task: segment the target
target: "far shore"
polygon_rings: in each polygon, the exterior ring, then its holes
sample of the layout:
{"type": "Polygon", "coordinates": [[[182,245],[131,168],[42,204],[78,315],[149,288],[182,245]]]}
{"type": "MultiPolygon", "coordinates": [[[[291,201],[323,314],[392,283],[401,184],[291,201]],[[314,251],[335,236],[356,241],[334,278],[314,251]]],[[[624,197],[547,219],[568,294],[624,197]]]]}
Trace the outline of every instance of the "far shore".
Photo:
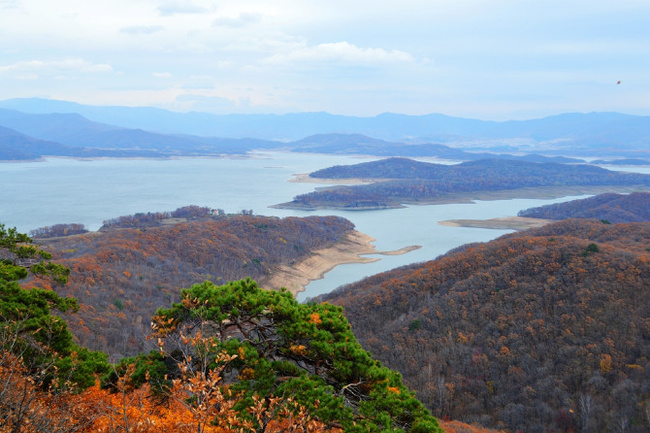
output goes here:
{"type": "Polygon", "coordinates": [[[535,218],[517,217],[504,217],[502,218],[497,218],[484,220],[468,219],[456,219],[441,221],[439,223],[440,225],[456,227],[484,228],[493,229],[501,229],[524,230],[532,228],[539,228],[554,221],[551,220],[535,218]]]}
{"type": "Polygon", "coordinates": [[[418,245],[408,246],[398,250],[385,252],[377,251],[373,243],[375,239],[361,232],[354,230],[337,243],[327,248],[313,251],[309,257],[302,261],[294,264],[280,266],[272,272],[270,277],[260,279],[260,287],[277,290],[283,287],[289,290],[295,297],[299,293],[305,291],[306,286],[312,281],[322,279],[325,274],[339,265],[349,263],[370,263],[380,260],[380,258],[362,257],[365,255],[374,254],[393,255],[404,254],[422,247],[418,245]]]}

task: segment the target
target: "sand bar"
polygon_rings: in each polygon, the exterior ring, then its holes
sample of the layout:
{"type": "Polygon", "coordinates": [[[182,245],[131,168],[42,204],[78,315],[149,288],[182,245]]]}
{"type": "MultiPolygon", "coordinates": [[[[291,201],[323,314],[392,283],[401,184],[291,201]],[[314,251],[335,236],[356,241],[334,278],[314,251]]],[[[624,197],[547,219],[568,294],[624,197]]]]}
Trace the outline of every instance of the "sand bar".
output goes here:
{"type": "Polygon", "coordinates": [[[313,183],[317,184],[338,185],[338,184],[345,185],[355,185],[370,184],[387,179],[380,179],[372,178],[368,179],[362,178],[315,178],[310,176],[310,173],[301,173],[299,174],[294,174],[292,179],[289,180],[289,182],[300,183],[313,183]]]}
{"type": "Polygon", "coordinates": [[[441,225],[459,227],[485,228],[492,229],[502,229],[525,230],[525,229],[541,227],[552,222],[551,220],[535,218],[515,217],[504,217],[484,220],[466,219],[455,219],[438,222],[441,225]]]}
{"type": "Polygon", "coordinates": [[[312,252],[308,258],[294,264],[280,266],[273,270],[269,277],[260,279],[260,286],[267,289],[278,289],[285,286],[294,296],[303,291],[311,281],[323,278],[325,274],[340,264],[353,263],[371,263],[381,259],[374,257],[363,257],[364,255],[373,254],[394,255],[407,253],[422,247],[417,245],[404,247],[398,250],[385,252],[377,251],[372,243],[376,240],[370,236],[355,230],[346,235],[341,241],[329,247],[312,252]]]}

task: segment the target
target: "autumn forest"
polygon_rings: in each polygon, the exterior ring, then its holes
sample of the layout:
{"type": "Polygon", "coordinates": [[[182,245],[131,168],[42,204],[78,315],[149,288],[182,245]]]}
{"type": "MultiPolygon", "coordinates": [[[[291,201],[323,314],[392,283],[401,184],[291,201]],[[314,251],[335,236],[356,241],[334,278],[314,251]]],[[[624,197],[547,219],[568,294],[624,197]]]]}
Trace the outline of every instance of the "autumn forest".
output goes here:
{"type": "Polygon", "coordinates": [[[294,265],[318,250],[336,244],[355,229],[351,221],[338,217],[263,217],[244,211],[237,215],[191,205],[172,212],[144,213],[109,219],[98,232],[87,231],[81,224],[62,224],[31,231],[31,237],[0,225],[0,345],[0,431],[15,432],[323,432],[328,431],[373,432],[650,432],[650,305],[646,294],[650,277],[650,223],[647,216],[648,192],[627,195],[605,194],[549,207],[522,211],[520,215],[559,220],[542,227],[508,234],[489,242],[463,245],[434,260],[398,268],[340,288],[306,304],[299,304],[286,289],[264,287],[277,267],[294,265]]]}

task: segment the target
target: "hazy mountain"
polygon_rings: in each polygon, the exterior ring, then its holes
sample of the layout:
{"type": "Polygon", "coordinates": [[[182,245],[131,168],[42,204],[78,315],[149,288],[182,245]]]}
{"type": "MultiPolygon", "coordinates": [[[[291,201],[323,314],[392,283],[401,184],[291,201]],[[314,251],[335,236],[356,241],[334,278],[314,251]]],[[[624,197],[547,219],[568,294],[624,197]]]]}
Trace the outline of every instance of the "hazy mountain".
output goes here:
{"type": "MultiPolygon", "coordinates": [[[[425,156],[461,160],[488,158],[525,159],[551,161],[549,157],[537,155],[516,156],[504,154],[470,153],[441,144],[429,143],[416,144],[395,142],[372,138],[361,134],[318,134],[296,141],[284,143],[276,141],[246,138],[238,139],[189,135],[152,133],[141,129],[130,129],[92,121],[77,113],[62,113],[42,114],[26,113],[14,110],[0,109],[0,124],[34,140],[45,140],[60,143],[59,147],[32,147],[32,152],[21,156],[18,148],[9,148],[4,144],[0,159],[33,159],[46,155],[69,156],[149,156],[153,157],[231,154],[241,154],[257,149],[281,148],[298,152],[375,155],[380,156],[425,156]]],[[[560,162],[583,162],[564,158],[560,162]]]]}
{"type": "Polygon", "coordinates": [[[56,155],[63,151],[70,150],[70,148],[61,144],[33,138],[20,133],[12,129],[0,126],[0,160],[14,160],[37,159],[44,153],[52,155],[56,155]]]}
{"type": "Polygon", "coordinates": [[[11,129],[0,126],[0,161],[36,160],[45,156],[52,156],[85,158],[108,157],[118,158],[123,157],[163,157],[167,155],[155,150],[111,149],[106,149],[87,147],[71,146],[51,141],[43,140],[31,137],[11,129]]]}
{"type": "Polygon", "coordinates": [[[572,113],[531,120],[498,122],[459,118],[436,114],[415,116],[387,113],[372,117],[357,117],[334,115],[326,113],[272,114],[249,115],[245,114],[217,115],[197,112],[179,113],[155,108],[105,107],[83,105],[61,101],[37,99],[13,99],[0,102],[0,108],[7,108],[35,114],[58,113],[77,113],[93,121],[134,129],[142,129],[159,133],[185,134],[237,138],[249,137],[272,140],[298,140],[311,135],[332,133],[361,134],[385,140],[452,143],[457,147],[480,149],[485,147],[503,151],[541,149],[544,153],[584,155],[596,152],[601,155],[647,156],[650,148],[650,117],[611,113],[572,113]]]}
{"type": "Polygon", "coordinates": [[[537,162],[580,163],[585,161],[581,159],[560,157],[551,157],[533,154],[519,156],[508,154],[499,154],[483,152],[468,152],[442,144],[432,143],[423,143],[419,144],[387,141],[373,138],[359,134],[332,134],[318,134],[300,140],[287,143],[287,147],[295,152],[329,153],[340,154],[362,154],[379,156],[432,157],[455,160],[510,159],[537,162]]]}
{"type": "MultiPolygon", "coordinates": [[[[72,156],[82,156],[75,146],[85,148],[83,156],[143,156],[204,155],[242,153],[255,149],[278,147],[281,143],[252,139],[234,139],[153,133],[139,129],[129,129],[88,120],[80,114],[74,113],[31,114],[14,110],[0,109],[0,125],[10,129],[34,140],[44,140],[60,143],[58,147],[31,147],[34,152],[29,158],[39,157],[43,155],[72,156]],[[137,155],[132,152],[112,152],[97,152],[96,149],[138,151],[137,155]]],[[[4,152],[0,154],[0,159],[15,159],[4,157],[4,152]]]]}

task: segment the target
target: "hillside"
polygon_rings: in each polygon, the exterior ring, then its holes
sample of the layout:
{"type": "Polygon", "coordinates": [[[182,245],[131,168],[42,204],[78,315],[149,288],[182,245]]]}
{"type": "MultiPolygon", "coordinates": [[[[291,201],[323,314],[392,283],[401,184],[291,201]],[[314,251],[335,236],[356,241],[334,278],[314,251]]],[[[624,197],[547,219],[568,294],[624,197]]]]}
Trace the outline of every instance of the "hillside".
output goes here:
{"type": "Polygon", "coordinates": [[[650,223],[609,224],[593,221],[567,220],[536,229],[507,235],[487,243],[467,245],[429,262],[408,266],[371,277],[324,296],[322,300],[342,305],[360,343],[389,367],[397,369],[434,415],[516,431],[536,432],[563,431],[603,432],[608,431],[647,432],[650,428],[646,416],[650,383],[650,297],[650,223]]]}
{"type": "Polygon", "coordinates": [[[75,298],[62,297],[51,290],[22,288],[20,284],[27,276],[61,286],[66,283],[70,270],[56,263],[26,235],[0,224],[0,345],[0,431],[18,433],[115,433],[119,432],[156,433],[332,432],[443,433],[437,422],[403,383],[399,374],[381,365],[359,346],[340,307],[329,305],[300,305],[287,290],[262,290],[251,278],[220,285],[207,281],[181,290],[180,302],[158,309],[151,318],[150,338],[156,340],[156,349],[109,365],[106,353],[92,351],[75,343],[65,321],[54,313],[77,312],[79,305],[75,298]]]}
{"type": "Polygon", "coordinates": [[[506,196],[534,196],[536,189],[560,195],[564,187],[579,187],[588,190],[609,187],[621,188],[634,187],[647,190],[650,186],[650,175],[610,171],[599,167],[582,164],[539,163],[524,161],[490,159],[466,162],[454,165],[435,164],[403,158],[389,158],[382,160],[344,166],[336,166],[320,170],[310,174],[311,179],[347,179],[358,178],[377,181],[373,184],[321,188],[313,192],[297,196],[290,202],[279,204],[278,208],[307,209],[330,208],[347,210],[396,208],[404,204],[429,204],[437,202],[470,200],[488,193],[504,192],[506,196]]]}
{"type": "Polygon", "coordinates": [[[573,201],[547,205],[541,207],[526,209],[519,212],[518,216],[524,217],[557,220],[575,218],[593,218],[608,221],[612,223],[646,222],[650,221],[650,193],[640,192],[636,192],[626,195],[610,193],[573,201]]]}
{"type": "Polygon", "coordinates": [[[179,289],[208,280],[219,283],[247,277],[263,280],[277,267],[293,264],[309,256],[312,251],[330,246],[352,232],[354,227],[349,221],[336,217],[279,218],[235,215],[166,224],[147,221],[147,214],[140,214],[141,221],[137,222],[138,216],[117,218],[102,230],[73,236],[37,239],[59,262],[72,270],[69,284],[56,290],[63,296],[75,296],[81,304],[81,312],[69,318],[71,329],[82,344],[90,348],[107,352],[114,358],[134,354],[151,345],[143,339],[149,332],[149,319],[156,309],[179,300],[179,289]]]}

